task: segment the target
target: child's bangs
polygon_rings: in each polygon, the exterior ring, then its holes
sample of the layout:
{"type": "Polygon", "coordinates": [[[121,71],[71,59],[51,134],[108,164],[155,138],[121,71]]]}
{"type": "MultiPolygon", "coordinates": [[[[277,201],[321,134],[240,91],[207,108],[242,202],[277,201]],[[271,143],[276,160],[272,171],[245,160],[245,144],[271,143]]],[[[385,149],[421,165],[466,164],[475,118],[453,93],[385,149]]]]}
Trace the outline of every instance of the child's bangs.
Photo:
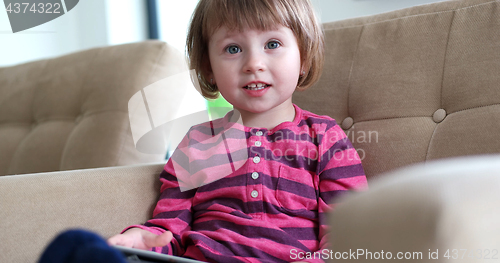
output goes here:
{"type": "Polygon", "coordinates": [[[220,27],[225,26],[230,31],[237,30],[242,31],[248,28],[265,31],[276,29],[279,25],[290,27],[290,20],[287,16],[288,13],[285,6],[276,1],[249,0],[245,1],[229,0],[217,0],[211,2],[207,7],[204,28],[205,26],[206,39],[216,31],[220,27]]]}

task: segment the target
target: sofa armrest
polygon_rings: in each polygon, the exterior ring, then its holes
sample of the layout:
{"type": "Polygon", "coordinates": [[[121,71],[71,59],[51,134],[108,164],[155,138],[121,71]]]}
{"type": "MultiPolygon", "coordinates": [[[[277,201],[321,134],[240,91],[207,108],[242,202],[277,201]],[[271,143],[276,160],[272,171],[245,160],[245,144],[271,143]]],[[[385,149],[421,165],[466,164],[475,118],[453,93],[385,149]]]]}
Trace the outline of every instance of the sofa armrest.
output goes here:
{"type": "Polygon", "coordinates": [[[150,218],[158,197],[160,186],[159,175],[163,168],[164,163],[143,165],[55,172],[0,177],[0,236],[1,244],[0,262],[35,262],[48,243],[61,231],[70,228],[83,228],[96,232],[105,237],[118,233],[124,228],[132,224],[141,224],[150,218]]]}
{"type": "MultiPolygon", "coordinates": [[[[337,200],[338,204],[329,219],[331,227],[331,249],[329,253],[337,258],[344,255],[352,260],[340,260],[350,262],[487,262],[486,257],[498,261],[498,251],[500,247],[500,191],[500,155],[483,155],[477,156],[461,157],[429,162],[396,170],[372,180],[368,191],[349,194],[337,200]],[[350,251],[354,251],[353,258],[348,255],[350,251]],[[456,253],[460,253],[457,261],[457,257],[456,253]]],[[[329,262],[336,262],[331,255],[329,262]]]]}

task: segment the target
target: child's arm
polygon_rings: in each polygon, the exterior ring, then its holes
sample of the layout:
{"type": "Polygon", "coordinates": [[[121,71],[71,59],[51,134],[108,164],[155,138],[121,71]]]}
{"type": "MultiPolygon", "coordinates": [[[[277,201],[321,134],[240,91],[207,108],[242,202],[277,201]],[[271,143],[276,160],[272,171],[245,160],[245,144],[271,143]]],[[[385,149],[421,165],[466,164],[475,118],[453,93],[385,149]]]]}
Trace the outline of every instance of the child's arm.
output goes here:
{"type": "Polygon", "coordinates": [[[160,176],[162,184],[160,197],[153,212],[153,218],[147,221],[141,228],[159,234],[169,231],[172,233],[173,237],[171,241],[167,246],[159,247],[155,247],[154,251],[169,254],[180,256],[185,252],[184,246],[181,242],[181,234],[191,230],[192,216],[192,200],[196,192],[196,189],[185,191],[181,191],[179,187],[179,183],[175,175],[173,162],[175,162],[174,158],[170,158],[160,176]]]}
{"type": "Polygon", "coordinates": [[[161,193],[159,199],[153,212],[153,218],[149,220],[143,225],[136,225],[128,227],[122,234],[111,238],[109,242],[123,242],[127,244],[138,242],[136,245],[161,253],[181,256],[184,252],[184,247],[181,242],[181,234],[191,229],[192,209],[192,199],[197,190],[180,191],[177,172],[182,171],[181,166],[189,166],[189,162],[180,164],[175,161],[183,158],[174,158],[174,156],[183,155],[182,151],[178,149],[185,147],[189,141],[189,132],[183,139],[174,153],[174,155],[168,161],[160,175],[160,180],[162,184],[160,191],[161,193]]]}
{"type": "Polygon", "coordinates": [[[327,234],[328,230],[328,225],[327,214],[333,210],[335,204],[331,204],[332,200],[346,192],[354,190],[363,190],[367,188],[367,181],[361,163],[361,161],[357,152],[344,132],[337,124],[328,129],[321,141],[319,152],[318,168],[317,172],[319,179],[319,196],[318,205],[320,252],[324,249],[328,248],[327,234]]]}

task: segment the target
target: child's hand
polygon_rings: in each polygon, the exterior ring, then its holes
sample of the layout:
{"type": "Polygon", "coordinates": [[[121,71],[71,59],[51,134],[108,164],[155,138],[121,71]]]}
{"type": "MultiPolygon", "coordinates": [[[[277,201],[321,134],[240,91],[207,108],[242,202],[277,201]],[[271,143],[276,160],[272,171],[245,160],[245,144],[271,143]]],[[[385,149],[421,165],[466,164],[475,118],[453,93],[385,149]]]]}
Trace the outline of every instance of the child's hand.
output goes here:
{"type": "Polygon", "coordinates": [[[161,247],[165,246],[169,244],[173,237],[172,233],[168,230],[160,235],[157,235],[145,230],[138,228],[132,228],[121,234],[115,235],[107,240],[109,245],[115,245],[146,250],[150,250],[154,247],[161,247]]]}

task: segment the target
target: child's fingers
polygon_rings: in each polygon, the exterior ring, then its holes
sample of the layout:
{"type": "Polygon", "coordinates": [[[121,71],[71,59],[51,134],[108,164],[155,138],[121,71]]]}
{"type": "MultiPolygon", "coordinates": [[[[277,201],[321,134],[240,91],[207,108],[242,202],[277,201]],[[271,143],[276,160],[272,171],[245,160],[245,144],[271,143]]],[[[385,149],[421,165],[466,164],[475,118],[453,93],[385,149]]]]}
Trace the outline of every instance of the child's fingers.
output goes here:
{"type": "Polygon", "coordinates": [[[112,237],[107,240],[107,242],[111,247],[111,245],[115,245],[127,247],[133,247],[133,240],[121,234],[120,234],[112,237]]]}
{"type": "Polygon", "coordinates": [[[159,235],[157,235],[150,233],[146,236],[144,238],[145,243],[146,247],[150,248],[155,247],[163,247],[169,244],[171,241],[173,237],[172,233],[169,231],[167,231],[159,235]]]}
{"type": "Polygon", "coordinates": [[[113,236],[108,239],[107,240],[108,245],[118,245],[119,239],[120,239],[119,235],[114,235],[116,236],[113,236]]]}

